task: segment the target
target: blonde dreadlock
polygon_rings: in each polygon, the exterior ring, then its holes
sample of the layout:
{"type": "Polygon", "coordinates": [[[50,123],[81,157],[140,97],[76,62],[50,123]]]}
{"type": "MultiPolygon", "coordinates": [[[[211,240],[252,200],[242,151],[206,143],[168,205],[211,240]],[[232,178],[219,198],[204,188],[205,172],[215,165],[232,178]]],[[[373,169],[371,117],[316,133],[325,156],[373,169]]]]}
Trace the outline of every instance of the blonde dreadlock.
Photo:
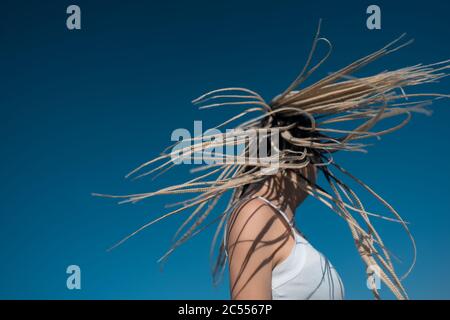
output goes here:
{"type": "MultiPolygon", "coordinates": [[[[331,189],[331,193],[305,177],[305,192],[319,200],[345,220],[349,227],[357,249],[366,265],[379,267],[381,279],[399,300],[408,297],[401,280],[409,274],[416,260],[416,246],[407,224],[393,207],[368,186],[336,163],[331,155],[338,150],[364,152],[367,145],[356,141],[372,137],[376,138],[399,129],[408,123],[412,113],[429,113],[424,107],[431,104],[433,100],[449,96],[432,93],[406,94],[403,88],[434,82],[446,76],[445,70],[449,68],[449,60],[427,65],[420,64],[391,71],[385,71],[372,76],[358,78],[350,76],[360,68],[409,44],[411,40],[400,45],[403,35],[379,50],[358,60],[303,89],[298,88],[331,54],[332,46],[328,40],[320,37],[320,22],[307,61],[301,73],[284,92],[268,103],[257,93],[244,88],[227,88],[211,91],[194,100],[203,109],[227,106],[247,106],[245,110],[216,127],[221,128],[250,114],[261,113],[250,120],[242,122],[225,138],[219,134],[210,134],[211,141],[206,143],[196,138],[192,139],[193,145],[181,149],[184,158],[202,152],[207,155],[210,148],[239,142],[241,130],[250,129],[262,134],[267,134],[267,129],[279,131],[282,142],[292,147],[281,150],[279,157],[279,170],[300,170],[311,164],[322,172],[331,189]],[[402,279],[397,275],[389,252],[371,222],[372,216],[400,223],[409,237],[414,251],[413,262],[402,279]],[[387,217],[367,211],[355,192],[334,174],[340,173],[360,185],[389,210],[393,217],[387,217]],[[404,115],[402,122],[381,131],[370,131],[376,124],[385,119],[404,115]],[[328,47],[328,52],[315,66],[310,66],[319,42],[324,42],[328,47]],[[344,130],[330,127],[334,124],[353,123],[364,121],[351,130],[344,130]],[[307,119],[301,123],[293,121],[280,121],[280,119],[299,119],[307,119]],[[294,135],[299,129],[309,134],[294,135]]],[[[172,246],[159,261],[164,261],[175,249],[203,229],[204,221],[227,191],[232,192],[225,211],[214,220],[218,225],[212,242],[211,253],[227,218],[242,196],[243,187],[266,179],[267,175],[262,172],[269,166],[267,162],[255,163],[248,167],[248,155],[244,152],[232,163],[209,164],[192,172],[206,171],[186,182],[146,193],[120,196],[97,195],[124,199],[121,203],[134,203],[157,195],[195,193],[199,195],[185,201],[175,204],[178,208],[146,224],[119,242],[114,247],[119,245],[140,231],[161,220],[192,208],[193,211],[176,232],[172,246]]],[[[156,172],[165,172],[173,167],[173,153],[166,150],[158,157],[143,164],[131,172],[127,176],[143,177],[156,172]],[[142,172],[146,168],[159,162],[163,162],[151,170],[142,172]]],[[[223,242],[212,270],[216,281],[222,275],[226,261],[223,242]]],[[[374,297],[379,298],[377,289],[373,288],[374,297]]]]}

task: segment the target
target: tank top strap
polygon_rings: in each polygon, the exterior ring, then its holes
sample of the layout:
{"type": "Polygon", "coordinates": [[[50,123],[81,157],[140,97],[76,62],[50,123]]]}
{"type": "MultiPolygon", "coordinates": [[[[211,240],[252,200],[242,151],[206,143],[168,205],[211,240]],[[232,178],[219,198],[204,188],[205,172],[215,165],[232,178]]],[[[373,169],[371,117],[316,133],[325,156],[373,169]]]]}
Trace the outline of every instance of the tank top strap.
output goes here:
{"type": "MultiPolygon", "coordinates": [[[[247,197],[243,198],[238,201],[228,210],[227,215],[234,211],[234,209],[238,207],[238,206],[246,201],[249,201],[255,199],[260,199],[262,200],[278,212],[288,224],[293,234],[294,238],[296,238],[297,233],[299,233],[295,227],[295,220],[293,219],[289,219],[285,212],[284,212],[267,199],[261,196],[250,196],[252,197],[247,197]]],[[[227,247],[227,237],[228,221],[228,217],[225,222],[223,234],[223,244],[225,255],[228,256],[227,247]]]]}
{"type": "Polygon", "coordinates": [[[264,201],[278,212],[283,217],[290,227],[292,232],[295,239],[299,239],[296,237],[299,236],[303,241],[307,242],[306,236],[300,231],[296,228],[295,218],[289,219],[289,218],[286,213],[276,206],[269,200],[261,196],[257,196],[257,198],[259,198],[264,201]]]}
{"type": "MultiPolygon", "coordinates": [[[[283,211],[272,203],[272,202],[265,198],[261,196],[257,196],[257,197],[265,202],[279,213],[281,213],[280,214],[288,224],[290,227],[295,229],[295,220],[293,219],[289,219],[285,212],[283,211]]],[[[293,231],[295,231],[294,229],[293,231]]]]}

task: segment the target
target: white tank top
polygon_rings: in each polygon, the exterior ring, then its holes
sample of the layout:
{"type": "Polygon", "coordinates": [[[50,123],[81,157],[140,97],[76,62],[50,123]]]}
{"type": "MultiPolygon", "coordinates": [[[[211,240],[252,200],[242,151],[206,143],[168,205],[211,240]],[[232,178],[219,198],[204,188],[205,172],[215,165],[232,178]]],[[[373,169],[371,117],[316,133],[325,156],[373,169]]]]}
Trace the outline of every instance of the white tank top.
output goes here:
{"type": "MultiPolygon", "coordinates": [[[[258,196],[258,198],[264,201],[280,213],[290,226],[292,230],[296,242],[289,255],[272,270],[272,300],[339,300],[344,299],[344,288],[341,280],[337,272],[327,258],[313,247],[295,227],[294,220],[290,221],[286,214],[265,198],[258,196]]],[[[226,236],[224,240],[226,243],[226,236]]]]}

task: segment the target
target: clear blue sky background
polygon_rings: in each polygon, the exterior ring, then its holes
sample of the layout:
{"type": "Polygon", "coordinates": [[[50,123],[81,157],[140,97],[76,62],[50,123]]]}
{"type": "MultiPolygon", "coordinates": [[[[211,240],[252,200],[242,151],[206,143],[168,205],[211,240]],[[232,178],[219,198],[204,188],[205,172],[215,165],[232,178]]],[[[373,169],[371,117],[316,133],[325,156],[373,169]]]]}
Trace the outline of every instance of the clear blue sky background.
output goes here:
{"type": "MultiPolygon", "coordinates": [[[[173,233],[183,217],[164,221],[142,233],[112,252],[105,251],[114,242],[164,211],[164,202],[176,199],[162,197],[136,205],[117,205],[114,201],[91,197],[90,192],[121,193],[148,191],[185,177],[183,173],[166,176],[155,182],[148,180],[133,182],[124,180],[123,175],[138,164],[154,156],[168,144],[173,128],[192,128],[193,121],[202,119],[208,124],[216,123],[225,116],[225,112],[196,111],[189,101],[208,90],[228,86],[243,86],[258,91],[268,100],[278,93],[295,77],[305,60],[319,18],[323,18],[323,34],[334,43],[334,54],[316,76],[324,75],[382,46],[404,32],[417,40],[414,44],[367,67],[362,75],[422,62],[429,63],[450,58],[448,1],[377,1],[382,10],[382,31],[369,31],[365,26],[367,1],[75,1],[82,9],[82,31],[70,31],[65,28],[66,8],[73,1],[8,1],[1,2],[0,37],[0,114],[2,143],[0,162],[0,298],[65,299],[96,298],[229,299],[226,279],[218,288],[212,287],[208,261],[210,230],[200,235],[178,250],[161,273],[156,260],[168,246],[173,233]],[[66,266],[78,264],[82,271],[82,290],[69,291],[66,287],[66,266]]],[[[370,149],[368,155],[342,154],[336,159],[386,197],[410,223],[418,245],[418,265],[404,283],[412,298],[450,298],[449,252],[450,196],[449,127],[450,107],[448,100],[435,103],[433,117],[417,115],[408,127],[383,139],[370,149]]],[[[342,275],[348,299],[372,298],[365,286],[364,269],[345,224],[321,204],[309,199],[298,213],[298,223],[314,245],[327,255],[342,275]]],[[[404,271],[412,256],[406,237],[396,225],[379,222],[387,243],[402,260],[398,269],[404,271]]],[[[449,81],[433,86],[434,91],[449,92],[449,81]]],[[[391,299],[384,286],[380,292],[391,299]]]]}

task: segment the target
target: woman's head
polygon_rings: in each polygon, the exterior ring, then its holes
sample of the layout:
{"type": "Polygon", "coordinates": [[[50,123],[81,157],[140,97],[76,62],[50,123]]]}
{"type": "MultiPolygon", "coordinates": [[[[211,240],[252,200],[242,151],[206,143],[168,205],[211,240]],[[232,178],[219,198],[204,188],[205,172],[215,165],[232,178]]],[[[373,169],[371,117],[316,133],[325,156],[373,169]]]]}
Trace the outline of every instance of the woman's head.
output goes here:
{"type": "Polygon", "coordinates": [[[298,206],[307,198],[309,189],[312,189],[316,182],[317,170],[314,165],[311,164],[301,169],[288,169],[278,170],[275,174],[271,175],[260,181],[243,186],[240,199],[244,199],[256,195],[262,196],[269,200],[277,200],[280,204],[280,200],[288,200],[290,205],[294,208],[298,206]]]}
{"type": "MultiPolygon", "coordinates": [[[[300,204],[308,195],[308,189],[315,185],[317,174],[316,164],[321,162],[321,158],[317,154],[314,149],[294,144],[284,137],[279,135],[276,140],[277,141],[276,152],[282,153],[282,155],[285,159],[285,164],[298,165],[298,168],[279,168],[263,179],[259,181],[242,186],[240,198],[246,197],[264,188],[268,198],[276,197],[280,195],[288,195],[293,198],[300,204]],[[300,153],[305,155],[301,158],[297,157],[300,153]],[[290,155],[292,159],[286,160],[290,155]],[[304,164],[306,158],[308,163],[304,164]]],[[[311,119],[303,114],[294,112],[286,114],[282,113],[269,116],[262,119],[259,125],[260,128],[289,128],[290,135],[300,139],[307,138],[315,138],[319,136],[319,133],[311,131],[312,125],[311,119]]],[[[267,142],[262,146],[268,149],[264,152],[269,158],[274,150],[272,135],[266,135],[267,142]]],[[[263,167],[259,167],[252,165],[248,165],[243,168],[243,173],[252,172],[266,169],[263,167]]]]}

